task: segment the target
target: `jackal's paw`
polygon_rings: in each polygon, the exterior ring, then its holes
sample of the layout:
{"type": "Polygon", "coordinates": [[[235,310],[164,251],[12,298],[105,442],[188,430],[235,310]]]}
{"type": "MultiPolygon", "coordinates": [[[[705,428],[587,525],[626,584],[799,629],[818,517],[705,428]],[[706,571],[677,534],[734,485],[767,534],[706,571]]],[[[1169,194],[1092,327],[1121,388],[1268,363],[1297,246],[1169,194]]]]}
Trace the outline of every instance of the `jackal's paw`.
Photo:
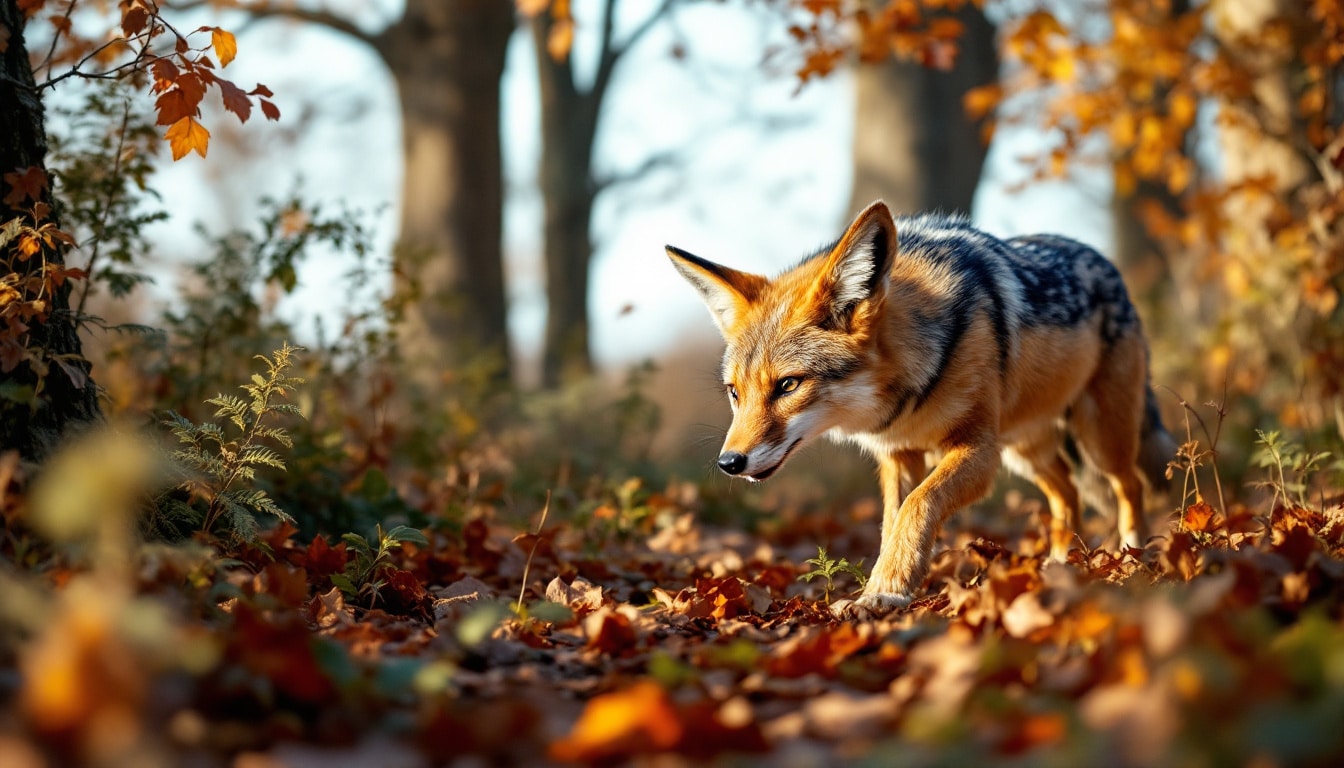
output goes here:
{"type": "Polygon", "coordinates": [[[912,601],[911,596],[895,593],[874,593],[861,595],[857,600],[841,600],[831,605],[831,611],[834,616],[843,620],[871,620],[908,606],[912,601]]]}

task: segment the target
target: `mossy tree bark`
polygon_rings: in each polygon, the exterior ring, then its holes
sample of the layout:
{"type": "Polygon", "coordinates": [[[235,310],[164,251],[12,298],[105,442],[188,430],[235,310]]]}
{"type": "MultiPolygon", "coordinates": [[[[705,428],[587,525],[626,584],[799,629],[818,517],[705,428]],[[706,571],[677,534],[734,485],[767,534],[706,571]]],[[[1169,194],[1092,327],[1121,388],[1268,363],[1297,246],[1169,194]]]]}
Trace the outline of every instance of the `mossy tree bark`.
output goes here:
{"type": "MultiPolygon", "coordinates": [[[[27,317],[4,312],[0,330],[0,370],[0,450],[17,450],[25,460],[42,461],[72,431],[101,419],[96,387],[90,377],[90,364],[83,357],[76,320],[69,304],[71,285],[68,281],[45,296],[30,295],[25,279],[50,265],[63,265],[63,247],[59,244],[23,259],[14,241],[0,249],[0,277],[11,275],[16,290],[0,296],[0,301],[12,306],[37,299],[48,302],[43,315],[27,317]]],[[[36,86],[24,37],[25,18],[16,0],[0,0],[0,85],[0,175],[38,168],[44,173],[47,144],[41,95],[36,86]]],[[[31,227],[37,202],[50,208],[43,222],[59,223],[49,184],[41,191],[38,201],[12,194],[12,184],[0,182],[0,226],[18,219],[31,227]]]]}

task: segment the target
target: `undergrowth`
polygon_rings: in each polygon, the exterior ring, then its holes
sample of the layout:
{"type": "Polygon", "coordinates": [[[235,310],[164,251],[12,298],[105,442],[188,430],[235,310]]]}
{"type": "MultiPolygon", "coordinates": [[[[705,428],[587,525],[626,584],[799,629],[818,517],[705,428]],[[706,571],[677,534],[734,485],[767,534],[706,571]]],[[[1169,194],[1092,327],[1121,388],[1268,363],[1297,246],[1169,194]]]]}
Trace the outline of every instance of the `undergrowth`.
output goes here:
{"type": "Polygon", "coordinates": [[[264,490],[255,486],[258,469],[267,468],[282,472],[287,468],[283,459],[269,444],[291,449],[295,443],[284,426],[276,423],[281,416],[302,417],[299,407],[285,400],[306,380],[288,374],[299,349],[285,343],[270,356],[256,356],[265,365],[265,373],[253,373],[250,383],[242,385],[247,399],[221,393],[205,401],[216,408],[214,420],[197,424],[172,410],[164,423],[182,446],[171,455],[189,477],[177,487],[189,493],[186,500],[167,495],[160,507],[163,518],[171,525],[186,524],[207,535],[219,528],[237,540],[254,541],[260,528],[258,517],[293,523],[293,517],[278,506],[264,490]]]}

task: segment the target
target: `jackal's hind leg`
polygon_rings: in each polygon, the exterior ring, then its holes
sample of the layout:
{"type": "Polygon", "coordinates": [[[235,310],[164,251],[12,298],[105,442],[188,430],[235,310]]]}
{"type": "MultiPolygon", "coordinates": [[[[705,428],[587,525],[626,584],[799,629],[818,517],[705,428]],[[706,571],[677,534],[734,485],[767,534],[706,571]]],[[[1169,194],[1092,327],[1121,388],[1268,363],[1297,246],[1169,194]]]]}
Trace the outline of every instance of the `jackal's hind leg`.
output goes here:
{"type": "Polygon", "coordinates": [[[1084,453],[1108,479],[1116,495],[1118,511],[1117,522],[1121,547],[1142,547],[1148,536],[1147,522],[1144,514],[1143,487],[1137,468],[1146,391],[1146,358],[1142,338],[1136,335],[1117,340],[1083,393],[1070,409],[1069,426],[1084,453]]]}
{"type": "Polygon", "coordinates": [[[1017,473],[1032,481],[1045,496],[1051,513],[1049,529],[1050,561],[1067,562],[1068,552],[1080,533],[1079,493],[1071,478],[1070,468],[1060,452],[1060,437],[1057,430],[1053,426],[1004,450],[1008,465],[1017,473]]]}

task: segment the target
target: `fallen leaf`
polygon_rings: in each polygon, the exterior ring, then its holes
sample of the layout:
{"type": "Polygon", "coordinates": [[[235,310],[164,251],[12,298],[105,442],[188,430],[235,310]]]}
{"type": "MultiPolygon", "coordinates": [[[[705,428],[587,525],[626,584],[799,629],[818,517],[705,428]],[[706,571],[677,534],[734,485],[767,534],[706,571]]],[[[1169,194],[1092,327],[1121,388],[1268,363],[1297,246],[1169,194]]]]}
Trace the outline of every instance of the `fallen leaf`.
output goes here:
{"type": "Polygon", "coordinates": [[[670,698],[661,686],[649,681],[641,681],[623,690],[599,696],[590,701],[569,734],[551,745],[549,755],[551,759],[574,762],[594,762],[626,759],[634,755],[671,750],[682,739],[683,726],[670,698]]]}

